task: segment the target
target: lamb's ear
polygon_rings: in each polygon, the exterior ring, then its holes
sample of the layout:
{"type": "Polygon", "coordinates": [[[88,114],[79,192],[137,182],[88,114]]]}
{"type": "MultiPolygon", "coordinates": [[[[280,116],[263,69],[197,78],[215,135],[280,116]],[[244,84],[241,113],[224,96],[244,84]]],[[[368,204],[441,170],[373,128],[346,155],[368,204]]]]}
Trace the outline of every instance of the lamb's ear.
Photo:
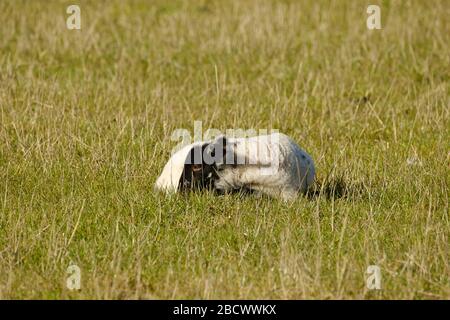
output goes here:
{"type": "Polygon", "coordinates": [[[215,153],[215,162],[217,167],[219,168],[224,165],[228,163],[227,159],[231,156],[232,159],[233,157],[229,148],[228,143],[228,139],[224,136],[219,136],[219,137],[215,139],[214,143],[215,153]]]}
{"type": "Polygon", "coordinates": [[[214,145],[218,147],[216,148],[220,148],[224,150],[225,152],[227,144],[227,139],[224,135],[220,136],[214,140],[214,145]]]}
{"type": "Polygon", "coordinates": [[[225,136],[220,136],[214,140],[210,143],[208,145],[205,149],[204,152],[204,156],[203,158],[206,164],[212,165],[213,164],[220,165],[224,163],[225,161],[227,140],[225,136]]]}

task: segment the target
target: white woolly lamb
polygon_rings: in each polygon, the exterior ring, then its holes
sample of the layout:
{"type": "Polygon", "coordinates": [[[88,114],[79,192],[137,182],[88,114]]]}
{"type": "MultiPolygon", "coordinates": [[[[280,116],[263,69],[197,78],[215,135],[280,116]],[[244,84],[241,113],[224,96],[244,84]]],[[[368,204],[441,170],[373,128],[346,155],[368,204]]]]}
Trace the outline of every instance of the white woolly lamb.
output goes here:
{"type": "Polygon", "coordinates": [[[218,192],[224,193],[233,191],[246,190],[254,191],[287,200],[295,198],[300,192],[304,192],[312,185],[315,175],[314,163],[311,157],[286,135],[278,133],[247,138],[229,138],[222,136],[213,141],[199,142],[186,146],[172,155],[156,182],[155,188],[167,192],[178,192],[195,189],[212,189],[218,192]]]}

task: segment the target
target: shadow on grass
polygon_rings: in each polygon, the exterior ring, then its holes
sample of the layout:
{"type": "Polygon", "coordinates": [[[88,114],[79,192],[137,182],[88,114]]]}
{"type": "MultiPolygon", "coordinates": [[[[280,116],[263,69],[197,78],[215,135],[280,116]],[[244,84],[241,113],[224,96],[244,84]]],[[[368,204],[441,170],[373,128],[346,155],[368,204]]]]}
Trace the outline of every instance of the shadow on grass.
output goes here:
{"type": "MultiPolygon", "coordinates": [[[[350,200],[363,197],[367,189],[366,185],[360,182],[352,181],[341,176],[331,177],[321,180],[316,180],[314,184],[305,194],[306,198],[313,200],[320,198],[323,198],[328,200],[345,199],[350,200]]],[[[254,198],[271,199],[272,197],[261,192],[246,188],[240,188],[242,189],[227,190],[227,191],[212,189],[207,190],[206,192],[213,196],[219,196],[231,195],[238,198],[245,198],[250,197],[254,198]]],[[[186,197],[202,194],[199,190],[188,190],[181,193],[186,197]]]]}
{"type": "Polygon", "coordinates": [[[316,181],[312,188],[309,189],[306,194],[307,198],[314,199],[322,197],[328,200],[333,200],[343,198],[348,199],[352,199],[363,196],[366,189],[365,185],[362,183],[351,181],[352,182],[346,181],[345,177],[339,176],[341,177],[334,177],[328,178],[322,181],[316,181]]]}

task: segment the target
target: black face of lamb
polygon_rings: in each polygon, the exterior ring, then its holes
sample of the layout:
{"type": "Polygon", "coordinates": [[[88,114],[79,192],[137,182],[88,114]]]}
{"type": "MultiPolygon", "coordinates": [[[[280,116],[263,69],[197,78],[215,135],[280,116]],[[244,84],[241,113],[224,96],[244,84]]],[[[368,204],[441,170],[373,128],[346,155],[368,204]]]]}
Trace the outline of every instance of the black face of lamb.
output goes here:
{"type": "Polygon", "coordinates": [[[179,190],[182,191],[194,190],[213,189],[215,180],[218,179],[217,171],[217,167],[215,162],[208,164],[205,158],[204,155],[209,153],[211,148],[211,144],[205,144],[203,145],[195,146],[188,155],[186,159],[182,176],[179,183],[179,190]]]}

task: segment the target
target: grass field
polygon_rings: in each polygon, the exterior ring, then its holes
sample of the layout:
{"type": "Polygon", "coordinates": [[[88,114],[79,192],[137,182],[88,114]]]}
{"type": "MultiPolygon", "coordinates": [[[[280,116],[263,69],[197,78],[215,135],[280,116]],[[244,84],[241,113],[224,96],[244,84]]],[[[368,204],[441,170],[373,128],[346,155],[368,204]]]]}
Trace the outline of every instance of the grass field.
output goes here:
{"type": "Polygon", "coordinates": [[[212,298],[340,299],[450,299],[449,231],[450,129],[449,92],[450,40],[449,1],[372,1],[381,7],[382,30],[367,30],[366,23],[368,2],[362,1],[62,1],[0,0],[0,298],[5,299],[121,299],[212,298]],[[201,193],[168,197],[153,191],[153,184],[176,143],[169,138],[176,127],[192,130],[195,120],[203,121],[203,128],[277,129],[291,136],[315,158],[318,182],[315,193],[287,203],[275,199],[201,193]],[[66,29],[66,7],[77,3],[81,9],[81,30],[66,29]],[[67,268],[72,263],[81,268],[81,291],[71,291],[66,288],[67,268]],[[382,290],[366,289],[367,266],[376,265],[381,268],[382,290]]]}

